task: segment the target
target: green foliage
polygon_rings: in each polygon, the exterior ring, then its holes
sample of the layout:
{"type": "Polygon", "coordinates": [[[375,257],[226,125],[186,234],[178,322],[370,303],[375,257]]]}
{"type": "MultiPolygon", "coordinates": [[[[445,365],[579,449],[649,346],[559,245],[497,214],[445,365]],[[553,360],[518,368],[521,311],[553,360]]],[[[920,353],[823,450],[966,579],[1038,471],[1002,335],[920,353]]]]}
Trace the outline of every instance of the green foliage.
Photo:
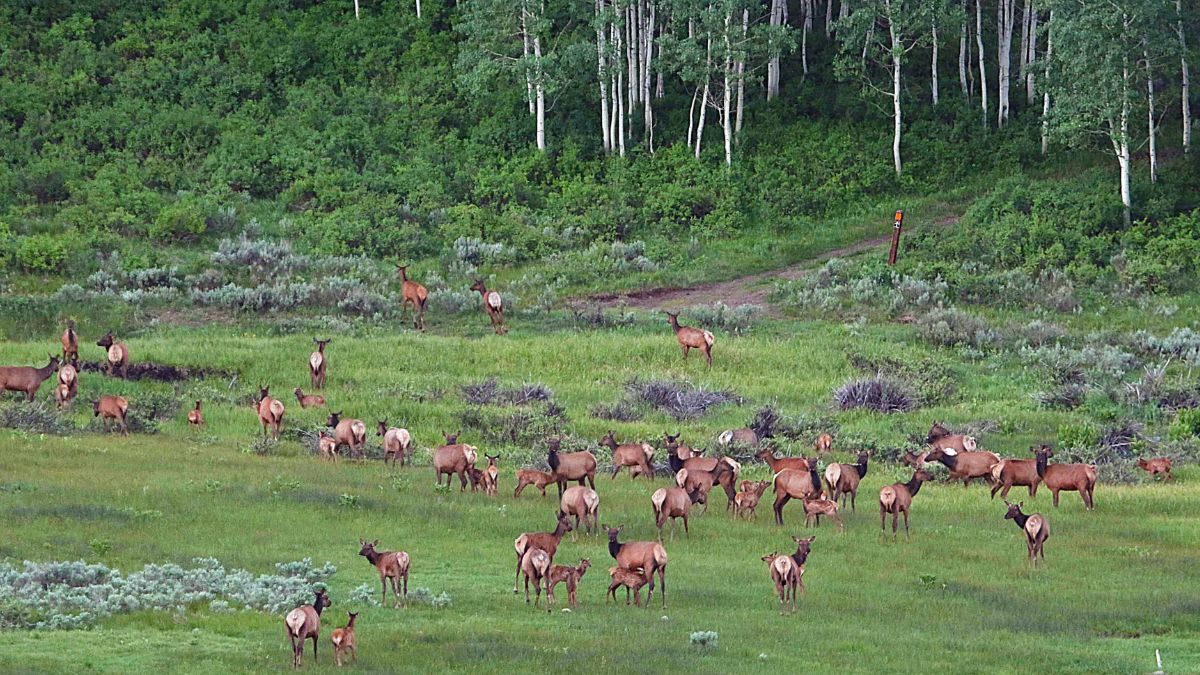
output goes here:
{"type": "Polygon", "coordinates": [[[51,273],[60,271],[69,254],[66,239],[47,234],[37,234],[21,237],[18,241],[16,249],[16,260],[25,271],[36,273],[51,273]]]}
{"type": "Polygon", "coordinates": [[[1171,425],[1169,429],[1169,436],[1172,440],[1181,441],[1200,436],[1200,409],[1195,408],[1180,410],[1177,419],[1171,425]]]}

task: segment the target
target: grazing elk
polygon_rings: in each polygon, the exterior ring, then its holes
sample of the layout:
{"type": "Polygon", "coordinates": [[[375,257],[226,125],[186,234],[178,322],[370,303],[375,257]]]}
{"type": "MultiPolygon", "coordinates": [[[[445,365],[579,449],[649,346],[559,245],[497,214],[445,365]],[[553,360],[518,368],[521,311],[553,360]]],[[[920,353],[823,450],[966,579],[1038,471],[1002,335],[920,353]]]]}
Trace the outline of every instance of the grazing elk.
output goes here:
{"type": "Polygon", "coordinates": [[[388,420],[378,420],[377,427],[377,435],[383,438],[384,461],[386,466],[390,458],[394,466],[397,460],[403,468],[411,447],[411,435],[407,429],[388,426],[388,420]]]}
{"type": "Polygon", "coordinates": [[[522,559],[527,551],[534,548],[546,551],[552,559],[555,554],[560,543],[565,534],[574,530],[566,513],[559,511],[557,515],[556,527],[553,532],[527,532],[520,535],[513,541],[517,559],[517,567],[513,590],[514,594],[518,593],[518,583],[520,576],[522,559]]]}
{"type": "Polygon", "coordinates": [[[598,526],[598,509],[600,501],[598,494],[593,489],[583,486],[572,486],[567,488],[560,500],[560,512],[568,516],[574,516],[575,520],[574,528],[577,532],[580,528],[580,519],[582,518],[584,530],[590,535],[595,533],[598,526]]]}
{"type": "Polygon", "coordinates": [[[592,453],[585,451],[560,454],[561,442],[559,438],[552,437],[547,440],[548,448],[547,463],[558,486],[558,491],[561,498],[568,482],[577,480],[579,485],[584,485],[586,480],[592,489],[595,489],[595,474],[597,466],[597,461],[592,453]]]}
{"type": "MultiPolygon", "coordinates": [[[[640,589],[652,580],[646,574],[644,568],[639,567],[633,570],[627,570],[619,566],[609,567],[610,583],[606,596],[606,605],[610,597],[613,602],[617,602],[615,593],[618,588],[625,586],[627,594],[626,605],[629,604],[630,591],[633,592],[635,606],[640,606],[640,589]]],[[[649,607],[649,596],[647,607],[649,607]]]]}
{"type": "Polygon", "coordinates": [[[126,380],[128,375],[129,351],[125,344],[114,339],[113,333],[110,331],[95,344],[106,349],[106,375],[112,377],[116,369],[120,369],[122,378],[126,380]]]}
{"type": "Polygon", "coordinates": [[[668,559],[665,549],[660,542],[654,541],[617,542],[623,524],[614,529],[602,524],[609,537],[608,549],[610,554],[616,561],[619,568],[629,571],[642,569],[645,578],[649,585],[647,607],[652,599],[655,585],[653,577],[657,572],[660,581],[662,598],[662,608],[666,608],[665,572],[668,564],[668,559]]]}
{"type": "Polygon", "coordinates": [[[397,265],[397,270],[402,282],[402,294],[401,321],[406,307],[411,304],[413,313],[413,324],[415,329],[423,331],[425,327],[423,317],[428,297],[428,292],[425,286],[417,282],[408,279],[407,274],[408,265],[397,265]]]}
{"type": "Polygon", "coordinates": [[[609,430],[598,445],[609,447],[612,452],[613,473],[611,477],[613,480],[623,467],[630,467],[630,477],[634,477],[633,467],[637,467],[648,479],[653,480],[654,472],[651,462],[655,451],[653,447],[646,443],[618,444],[613,431],[609,430]]]}
{"type": "Polygon", "coordinates": [[[668,322],[674,331],[682,351],[684,360],[686,360],[690,350],[694,348],[703,352],[706,358],[708,368],[712,366],[712,356],[711,351],[715,341],[714,335],[710,331],[680,325],[678,321],[678,313],[665,312],[668,322]]]}
{"type": "MultiPolygon", "coordinates": [[[[668,448],[668,463],[671,470],[677,478],[677,484],[680,470],[686,470],[690,472],[705,472],[714,475],[715,484],[720,485],[725,492],[727,499],[727,511],[731,508],[737,492],[735,485],[741,470],[741,464],[727,456],[709,457],[700,456],[701,450],[696,450],[678,445],[678,434],[676,434],[675,449],[668,448]],[[682,455],[688,455],[685,459],[682,455]]],[[[707,504],[707,495],[711,484],[704,491],[703,503],[707,504]]]]}
{"type": "Polygon", "coordinates": [[[487,468],[483,471],[483,485],[485,494],[491,496],[496,496],[498,491],[498,470],[496,463],[501,455],[484,455],[488,462],[487,468]]]}
{"type": "Polygon", "coordinates": [[[129,432],[126,418],[129,405],[127,399],[121,396],[103,395],[99,399],[93,401],[93,407],[94,417],[101,417],[105,432],[109,432],[109,421],[114,420],[119,423],[124,436],[128,436],[129,432]]]}
{"type": "Polygon", "coordinates": [[[837,523],[839,530],[844,532],[844,523],[838,515],[839,508],[836,500],[827,499],[824,494],[816,498],[807,498],[802,501],[806,518],[805,527],[813,526],[814,522],[816,526],[820,527],[820,517],[823,515],[832,518],[837,523]]]}
{"type": "Polygon", "coordinates": [[[962,479],[966,489],[974,478],[980,478],[989,483],[993,482],[992,469],[1000,460],[999,456],[994,453],[985,451],[965,451],[955,452],[948,449],[935,449],[926,454],[926,462],[937,462],[943,464],[950,472],[950,479],[962,479]]]}
{"type": "Polygon", "coordinates": [[[913,499],[920,489],[923,482],[933,479],[931,475],[922,469],[916,469],[910,481],[906,483],[896,483],[882,488],[880,492],[880,504],[881,530],[885,531],[885,517],[889,512],[893,517],[893,535],[895,539],[897,531],[897,523],[899,514],[903,512],[906,532],[906,537],[909,536],[909,513],[913,499]]]}
{"type": "Polygon", "coordinates": [[[72,319],[68,319],[66,328],[61,336],[62,354],[62,361],[66,362],[78,359],[78,336],[75,329],[75,321],[72,319]]]}
{"type": "Polygon", "coordinates": [[[840,498],[844,509],[847,494],[849,495],[852,511],[856,511],[856,495],[861,479],[867,474],[870,451],[860,451],[857,455],[857,462],[853,464],[828,463],[824,475],[831,498],[836,502],[840,498]]]}
{"type": "Polygon", "coordinates": [[[773,506],[776,524],[783,526],[782,509],[791,498],[802,500],[822,495],[821,479],[817,469],[818,459],[814,457],[805,460],[804,469],[784,468],[777,471],[773,468],[774,473],[773,482],[776,497],[773,506]]]}
{"type": "Polygon", "coordinates": [[[355,624],[358,612],[348,612],[348,622],[345,627],[334,630],[331,635],[331,641],[333,645],[336,665],[340,667],[342,663],[341,659],[342,655],[346,650],[350,651],[352,657],[352,661],[356,662],[355,624]]]}
{"type": "Polygon", "coordinates": [[[459,476],[461,485],[460,491],[465,491],[468,478],[469,469],[473,468],[477,457],[475,447],[458,443],[458,438],[461,434],[461,431],[455,434],[443,435],[447,443],[435,449],[433,459],[436,482],[440,487],[442,474],[446,474],[448,488],[452,477],[455,473],[459,476]]]}
{"type": "Polygon", "coordinates": [[[926,439],[932,450],[940,449],[944,450],[948,449],[958,452],[970,452],[976,450],[977,442],[975,438],[964,434],[954,434],[940,422],[935,421],[931,427],[926,439]]]}
{"type": "Polygon", "coordinates": [[[201,427],[204,423],[203,415],[201,409],[201,401],[196,399],[194,408],[188,412],[187,417],[188,424],[194,427],[201,427]]]}
{"type": "Polygon", "coordinates": [[[688,529],[688,518],[690,507],[702,499],[699,490],[688,490],[682,487],[659,488],[651,496],[652,507],[658,532],[658,540],[662,541],[662,528],[670,519],[671,527],[671,538],[674,538],[675,519],[682,518],[686,534],[690,539],[690,533],[688,529]]]}
{"type": "Polygon", "coordinates": [[[711,471],[684,468],[676,472],[676,484],[690,493],[694,491],[698,492],[698,503],[704,504],[704,511],[706,514],[708,497],[713,485],[720,485],[726,490],[727,500],[727,510],[732,507],[736,492],[734,487],[740,466],[737,462],[727,457],[721,457],[714,465],[711,471]]]}
{"type": "Polygon", "coordinates": [[[517,483],[514,493],[514,498],[519,498],[525,487],[531,485],[538,489],[544,498],[546,495],[546,487],[555,481],[554,476],[548,473],[536,470],[526,469],[517,471],[516,475],[517,483]]]}
{"type": "Polygon", "coordinates": [[[833,436],[827,433],[822,433],[814,440],[814,449],[819,453],[827,453],[832,449],[833,436]]]}
{"type": "Polygon", "coordinates": [[[328,460],[337,462],[337,454],[338,444],[335,438],[323,430],[318,433],[318,450],[321,456],[328,460]]]}
{"type": "Polygon", "coordinates": [[[1052,493],[1054,507],[1059,507],[1059,491],[1075,491],[1079,492],[1087,510],[1094,510],[1094,490],[1097,479],[1097,470],[1095,465],[1078,463],[1074,464],[1058,464],[1048,465],[1048,459],[1054,455],[1050,445],[1043,445],[1035,451],[1037,472],[1046,486],[1052,493]]]}
{"type": "Polygon", "coordinates": [[[480,293],[484,302],[484,308],[490,318],[493,329],[497,335],[503,335],[507,333],[507,328],[504,324],[503,303],[501,296],[497,291],[489,291],[486,287],[483,280],[477,278],[474,283],[470,286],[470,290],[475,291],[480,293]]]}
{"type": "Polygon", "coordinates": [[[304,394],[301,388],[298,387],[294,389],[294,393],[301,408],[306,409],[312,407],[325,407],[326,401],[324,397],[320,395],[310,394],[304,394]]]}
{"type": "Polygon", "coordinates": [[[1027,541],[1027,552],[1032,563],[1036,568],[1038,556],[1044,561],[1044,544],[1050,533],[1048,522],[1041,514],[1036,513],[1027,515],[1022,512],[1023,503],[1013,504],[1006,501],[1007,510],[1004,519],[1012,519],[1021,530],[1025,533],[1027,541]]]}
{"type": "Polygon", "coordinates": [[[0,389],[24,393],[28,402],[33,402],[43,382],[59,369],[60,361],[59,357],[50,354],[48,364],[40,368],[29,366],[16,366],[0,367],[0,389]]]}
{"type": "MultiPolygon", "coordinates": [[[[1002,499],[1006,498],[1012,486],[1027,486],[1030,498],[1034,498],[1041,480],[1036,468],[1036,459],[1003,459],[992,467],[991,474],[992,479],[991,498],[994,498],[997,492],[1001,492],[1002,499]]],[[[1036,446],[1031,446],[1031,452],[1036,452],[1036,446]]]]}
{"type": "Polygon", "coordinates": [[[560,583],[566,582],[568,593],[568,605],[573,608],[578,605],[576,592],[579,584],[586,572],[591,567],[589,558],[582,558],[577,566],[552,565],[546,578],[548,602],[553,605],[555,601],[553,592],[555,587],[560,583]]]}
{"type": "Polygon", "coordinates": [[[1164,481],[1172,480],[1172,462],[1170,458],[1154,458],[1150,459],[1138,458],[1137,463],[1138,467],[1147,472],[1153,477],[1163,476],[1164,481]]]}
{"type": "Polygon", "coordinates": [[[320,617],[322,610],[330,606],[331,602],[325,590],[321,589],[316,591],[314,603],[293,609],[285,616],[285,629],[291,643],[293,651],[293,668],[301,667],[304,642],[308,639],[313,639],[313,660],[317,661],[317,645],[320,627],[320,617]]]}
{"type": "MultiPolygon", "coordinates": [[[[520,563],[520,569],[524,577],[524,586],[527,604],[529,600],[529,584],[532,579],[536,594],[534,606],[538,608],[543,585],[548,585],[548,577],[553,558],[543,549],[534,547],[528,549],[523,556],[520,563]]],[[[548,600],[547,611],[550,611],[549,591],[547,590],[548,600]]]]}
{"type": "Polygon", "coordinates": [[[327,372],[327,360],[324,353],[327,345],[332,339],[320,340],[313,338],[313,342],[317,345],[317,350],[311,353],[309,358],[310,380],[310,386],[314,389],[323,389],[325,385],[327,372]]]}
{"type": "Polygon", "coordinates": [[[393,594],[397,606],[401,601],[401,588],[404,602],[407,602],[407,588],[410,566],[410,557],[405,551],[377,551],[379,540],[368,542],[364,539],[360,539],[361,548],[358,555],[365,557],[379,572],[382,588],[381,603],[386,602],[386,592],[390,581],[393,594]]]}
{"type": "Polygon", "coordinates": [[[790,599],[790,611],[795,612],[796,593],[800,580],[800,571],[793,558],[788,555],[782,555],[774,552],[760,558],[767,563],[771,578],[775,586],[776,592],[784,609],[781,609],[781,614],[787,611],[790,599]]]}
{"type": "Polygon", "coordinates": [[[771,481],[742,481],[742,490],[735,495],[734,504],[734,515],[749,519],[757,519],[756,509],[766,488],[771,485],[771,481]]]}
{"type": "Polygon", "coordinates": [[[263,428],[263,433],[265,438],[269,427],[274,441],[279,439],[281,425],[285,412],[285,408],[281,401],[273,398],[269,395],[269,386],[262,386],[256,403],[256,408],[260,423],[263,428]]]}

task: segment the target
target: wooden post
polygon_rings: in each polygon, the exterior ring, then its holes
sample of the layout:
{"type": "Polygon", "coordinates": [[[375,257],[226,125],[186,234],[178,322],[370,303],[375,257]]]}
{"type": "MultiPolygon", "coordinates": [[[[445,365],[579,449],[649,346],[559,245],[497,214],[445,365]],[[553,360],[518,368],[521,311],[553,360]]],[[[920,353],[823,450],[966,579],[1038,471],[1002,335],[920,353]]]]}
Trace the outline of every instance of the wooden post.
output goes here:
{"type": "Polygon", "coordinates": [[[891,243],[888,259],[888,264],[894,266],[896,262],[904,212],[903,210],[896,210],[891,243]]]}

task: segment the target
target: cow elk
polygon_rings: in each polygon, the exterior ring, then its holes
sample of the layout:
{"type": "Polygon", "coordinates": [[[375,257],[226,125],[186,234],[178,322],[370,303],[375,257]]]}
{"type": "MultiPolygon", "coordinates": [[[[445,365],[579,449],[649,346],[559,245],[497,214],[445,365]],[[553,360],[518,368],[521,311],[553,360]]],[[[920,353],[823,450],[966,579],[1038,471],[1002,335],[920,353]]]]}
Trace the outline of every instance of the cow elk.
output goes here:
{"type": "Polygon", "coordinates": [[[781,614],[788,610],[790,601],[790,611],[795,613],[796,593],[800,580],[800,572],[792,557],[788,555],[779,555],[776,551],[761,558],[766,563],[777,594],[783,607],[781,614]]]}
{"type": "Polygon", "coordinates": [[[54,398],[57,408],[61,409],[69,403],[71,399],[71,392],[69,386],[61,383],[60,383],[54,387],[54,398]]]}
{"type": "Polygon", "coordinates": [[[560,508],[562,513],[568,516],[574,516],[575,520],[574,529],[578,532],[582,518],[583,527],[587,534],[594,534],[598,525],[598,511],[600,500],[595,490],[584,486],[572,486],[566,489],[560,500],[560,508]]]}
{"type": "Polygon", "coordinates": [[[746,427],[733,429],[726,430],[720,433],[717,438],[717,444],[721,446],[733,446],[747,448],[757,448],[764,439],[770,437],[769,435],[761,435],[753,429],[746,427]]]}
{"type": "Polygon", "coordinates": [[[68,319],[66,328],[61,336],[62,354],[62,361],[67,362],[78,359],[78,335],[75,329],[75,321],[72,319],[68,319]]]}
{"type": "Polygon", "coordinates": [[[316,592],[314,602],[294,609],[285,616],[285,629],[291,643],[293,651],[293,667],[298,669],[301,665],[304,643],[308,638],[313,640],[313,660],[317,661],[317,645],[320,628],[320,617],[322,610],[330,606],[331,602],[325,590],[321,589],[316,592]]]}
{"type": "Polygon", "coordinates": [[[720,457],[715,463],[710,471],[683,468],[676,472],[676,485],[689,493],[698,492],[698,503],[703,504],[705,514],[707,510],[708,495],[714,485],[720,485],[726,489],[727,501],[727,511],[732,507],[736,492],[734,486],[740,466],[737,462],[727,457],[720,457]]]}
{"type": "Polygon", "coordinates": [[[678,321],[678,313],[665,312],[668,322],[674,331],[682,351],[684,360],[686,360],[690,350],[694,348],[700,350],[705,356],[710,369],[713,361],[711,351],[715,341],[714,335],[710,331],[680,325],[678,321]]]}
{"type": "Polygon", "coordinates": [[[867,475],[870,452],[866,451],[860,451],[857,456],[857,462],[853,464],[830,463],[826,467],[824,474],[830,496],[835,502],[840,498],[843,509],[849,494],[852,511],[856,511],[856,495],[861,479],[867,475]]]}
{"type": "Polygon", "coordinates": [[[324,397],[320,395],[310,394],[305,394],[300,387],[294,388],[294,393],[299,404],[302,409],[314,407],[325,407],[326,401],[324,397]]]}
{"type": "Polygon", "coordinates": [[[567,515],[560,511],[557,515],[556,528],[551,532],[528,532],[520,534],[514,541],[514,548],[517,560],[517,567],[513,590],[514,594],[518,593],[518,583],[521,572],[521,564],[526,552],[534,548],[546,551],[552,560],[562,539],[566,533],[571,532],[573,528],[567,515]]]}
{"type": "Polygon", "coordinates": [[[615,479],[621,468],[630,466],[630,476],[634,478],[634,468],[639,469],[641,475],[645,475],[648,479],[653,480],[654,472],[651,462],[654,454],[654,448],[647,443],[618,444],[613,433],[610,429],[600,442],[600,446],[605,446],[611,449],[612,455],[613,472],[611,478],[615,479]]]}
{"type": "Polygon", "coordinates": [[[547,440],[548,447],[547,462],[558,486],[559,496],[563,495],[567,482],[576,480],[581,487],[587,481],[592,489],[595,490],[595,474],[597,466],[597,462],[594,455],[586,451],[567,453],[560,453],[561,445],[561,439],[553,437],[547,440]]]}
{"type": "Polygon", "coordinates": [[[755,481],[746,486],[747,481],[743,481],[743,489],[735,495],[734,504],[734,515],[749,519],[757,519],[756,509],[766,488],[771,485],[771,481],[755,481]]]}
{"type": "Polygon", "coordinates": [[[791,499],[803,500],[820,496],[822,492],[821,478],[817,470],[818,459],[814,457],[805,460],[804,469],[784,468],[774,473],[773,481],[775,496],[773,507],[775,515],[776,524],[783,526],[782,511],[787,502],[791,499]]]}
{"type": "Polygon", "coordinates": [[[1172,480],[1172,462],[1170,458],[1153,458],[1151,459],[1139,458],[1137,462],[1138,467],[1147,472],[1153,477],[1157,477],[1162,476],[1164,481],[1172,480]]]}
{"type": "Polygon", "coordinates": [[[973,479],[980,478],[989,483],[993,481],[993,468],[1001,459],[994,453],[983,451],[962,451],[956,452],[949,449],[935,449],[926,454],[926,462],[938,462],[942,464],[949,470],[951,479],[963,479],[965,489],[973,479]]]}
{"type": "MultiPolygon", "coordinates": [[[[548,578],[552,560],[551,556],[542,549],[534,547],[528,549],[521,558],[520,569],[524,577],[524,585],[526,602],[529,603],[529,585],[532,580],[536,594],[534,606],[538,607],[543,585],[548,586],[548,578]]],[[[548,600],[547,611],[550,611],[549,591],[547,590],[548,600]]]]}
{"type": "Polygon", "coordinates": [[[407,274],[408,265],[397,265],[397,270],[402,282],[402,294],[401,319],[408,304],[412,306],[414,329],[423,331],[425,327],[423,318],[428,297],[428,291],[425,286],[415,281],[408,279],[407,274]]]}
{"type": "Polygon", "coordinates": [[[365,557],[379,572],[382,588],[381,603],[386,602],[386,593],[389,581],[393,592],[394,599],[397,606],[401,601],[401,588],[404,602],[407,602],[407,589],[410,566],[410,557],[405,551],[377,551],[379,540],[368,542],[364,539],[360,539],[361,548],[358,555],[365,557]]]}
{"type": "Polygon", "coordinates": [[[1037,472],[1046,486],[1052,493],[1054,507],[1059,507],[1059,491],[1075,491],[1079,492],[1087,510],[1094,510],[1094,490],[1097,479],[1097,470],[1095,465],[1078,463],[1074,464],[1058,464],[1048,465],[1048,459],[1054,455],[1051,446],[1043,445],[1035,451],[1037,472]]]}
{"type": "Polygon", "coordinates": [[[688,527],[688,517],[691,506],[699,501],[701,497],[699,490],[694,489],[690,491],[682,487],[659,488],[651,496],[652,507],[658,532],[658,539],[662,541],[662,528],[670,519],[671,527],[671,536],[673,540],[675,528],[675,519],[682,518],[686,534],[690,539],[690,533],[688,527]]]}
{"type": "Polygon", "coordinates": [[[490,291],[487,289],[482,279],[476,279],[474,283],[470,286],[470,290],[479,292],[483,298],[484,308],[490,319],[493,329],[497,335],[505,335],[508,328],[504,325],[503,302],[500,294],[494,290],[490,291]]]}
{"type": "Polygon", "coordinates": [[[602,525],[609,537],[608,549],[610,554],[616,561],[618,567],[630,572],[641,569],[649,586],[647,604],[652,600],[654,589],[654,575],[658,574],[661,586],[662,608],[666,608],[665,572],[668,564],[668,559],[665,549],[660,542],[654,541],[617,542],[623,525],[613,528],[602,525]]]}
{"type": "Polygon", "coordinates": [[[384,462],[386,467],[390,458],[394,467],[398,459],[401,468],[405,465],[406,459],[409,454],[412,442],[410,433],[407,429],[388,426],[388,420],[378,420],[377,427],[377,435],[383,437],[384,462]]]}
{"type": "Polygon", "coordinates": [[[124,436],[128,436],[129,432],[126,418],[129,405],[128,400],[121,396],[105,395],[93,401],[93,411],[95,417],[101,417],[105,432],[109,432],[110,419],[119,423],[124,436]]]}
{"type": "Polygon", "coordinates": [[[525,487],[532,485],[539,490],[542,496],[546,497],[546,489],[548,485],[555,482],[554,476],[548,473],[536,470],[526,469],[517,471],[516,475],[517,483],[514,493],[514,498],[519,498],[525,487]]]}
{"type": "Polygon", "coordinates": [[[578,604],[576,592],[579,584],[586,572],[591,567],[589,558],[582,558],[577,566],[552,565],[547,576],[546,583],[549,603],[553,604],[555,600],[553,592],[555,587],[560,583],[566,583],[568,594],[568,605],[573,608],[578,604]]]}
{"type": "Polygon", "coordinates": [[[880,492],[880,504],[881,530],[885,531],[885,517],[889,512],[893,517],[893,537],[896,538],[898,516],[903,512],[906,532],[906,537],[909,536],[909,513],[913,499],[920,489],[924,481],[932,480],[932,476],[922,469],[917,469],[908,483],[896,483],[882,488],[880,492]]]}
{"type": "Polygon", "coordinates": [[[269,428],[274,441],[279,439],[281,425],[285,412],[285,408],[281,401],[273,398],[269,395],[269,386],[260,387],[259,396],[256,403],[256,408],[265,438],[269,428]]]}
{"type": "Polygon", "coordinates": [[[313,342],[317,345],[317,350],[311,353],[309,358],[310,380],[310,386],[314,389],[323,389],[325,385],[327,372],[327,360],[325,356],[325,348],[331,341],[330,339],[320,340],[313,338],[313,342]]]}
{"type": "Polygon", "coordinates": [[[128,375],[129,351],[125,344],[116,340],[110,330],[104,337],[97,341],[96,345],[106,349],[106,373],[110,378],[118,368],[123,379],[127,379],[128,375]]]}
{"type": "Polygon", "coordinates": [[[927,436],[926,442],[931,446],[931,450],[948,449],[957,452],[969,452],[977,450],[977,442],[975,438],[964,434],[954,434],[940,422],[935,421],[932,426],[927,436]]]}
{"type": "Polygon", "coordinates": [[[1031,563],[1036,567],[1039,555],[1044,563],[1044,544],[1050,533],[1048,522],[1041,514],[1036,513],[1027,515],[1022,512],[1023,503],[1013,504],[1006,501],[1007,510],[1004,519],[1012,519],[1021,530],[1025,533],[1027,541],[1027,550],[1031,563]]]}
{"type": "Polygon", "coordinates": [[[833,519],[837,523],[839,530],[844,532],[844,523],[838,515],[839,508],[836,500],[828,499],[822,494],[820,497],[804,499],[803,503],[806,520],[806,527],[812,526],[815,520],[815,525],[819,527],[821,516],[826,516],[833,519]]]}
{"type": "Polygon", "coordinates": [[[68,400],[72,399],[77,395],[80,366],[77,359],[73,359],[69,362],[62,362],[58,371],[58,384],[67,386],[68,400]]]}
{"type": "MultiPolygon", "coordinates": [[[[1030,498],[1034,498],[1041,480],[1036,467],[1036,459],[1003,459],[992,467],[991,473],[992,481],[991,497],[994,498],[997,492],[1001,492],[1002,499],[1006,498],[1010,489],[1014,486],[1027,486],[1030,498]]],[[[1031,452],[1036,452],[1036,447],[1030,447],[1031,452]]]]}
{"type": "Polygon", "coordinates": [[[331,640],[334,649],[335,663],[339,668],[342,664],[342,655],[346,650],[351,653],[352,661],[356,662],[355,624],[358,612],[348,612],[348,621],[345,627],[334,630],[331,635],[331,640]]]}
{"type": "Polygon", "coordinates": [[[203,426],[204,422],[203,415],[201,409],[201,401],[196,399],[194,408],[188,412],[187,417],[188,424],[193,427],[198,427],[203,426]]]}
{"type": "Polygon", "coordinates": [[[16,366],[0,367],[0,390],[21,392],[25,395],[28,402],[33,402],[43,382],[59,369],[60,361],[58,355],[50,355],[48,364],[40,368],[29,366],[16,366]]]}
{"type": "Polygon", "coordinates": [[[442,475],[446,475],[447,480],[446,487],[450,486],[451,477],[456,474],[459,476],[461,485],[460,491],[465,491],[468,479],[469,469],[472,469],[477,458],[476,449],[466,444],[457,443],[462,431],[454,434],[443,434],[447,443],[435,449],[433,456],[433,464],[436,482],[440,487],[442,475]]]}

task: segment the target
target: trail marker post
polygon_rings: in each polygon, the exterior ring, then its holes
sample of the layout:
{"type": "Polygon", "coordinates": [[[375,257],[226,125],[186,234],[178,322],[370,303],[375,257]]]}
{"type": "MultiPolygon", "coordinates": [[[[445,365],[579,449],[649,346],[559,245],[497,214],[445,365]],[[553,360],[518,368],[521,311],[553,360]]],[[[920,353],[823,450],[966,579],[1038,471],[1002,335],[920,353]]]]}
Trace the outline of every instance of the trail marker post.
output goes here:
{"type": "Polygon", "coordinates": [[[902,227],[904,212],[903,210],[896,210],[891,243],[888,259],[888,264],[894,266],[896,263],[899,243],[902,227]]]}

